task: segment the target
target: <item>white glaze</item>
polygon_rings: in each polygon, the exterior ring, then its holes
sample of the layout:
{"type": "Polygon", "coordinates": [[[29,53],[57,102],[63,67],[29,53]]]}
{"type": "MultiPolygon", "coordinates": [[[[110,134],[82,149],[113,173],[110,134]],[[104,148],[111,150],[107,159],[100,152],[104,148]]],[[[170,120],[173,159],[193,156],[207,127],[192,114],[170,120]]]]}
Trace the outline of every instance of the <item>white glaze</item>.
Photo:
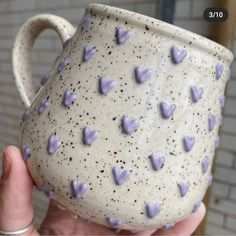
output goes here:
{"type": "Polygon", "coordinates": [[[47,186],[54,191],[53,198],[75,214],[92,221],[107,225],[106,217],[122,219],[123,223],[120,228],[139,230],[159,227],[182,220],[192,212],[195,202],[202,199],[208,186],[209,169],[204,175],[202,171],[202,160],[208,155],[211,164],[215,149],[214,143],[218,133],[219,121],[211,132],[208,131],[208,114],[214,114],[218,119],[221,115],[220,97],[224,92],[229,66],[232,60],[231,52],[219,45],[200,36],[179,28],[151,18],[116,8],[94,4],[87,7],[86,14],[91,18],[88,27],[81,32],[80,25],[74,35],[74,28],[60,18],[49,15],[40,15],[28,21],[22,28],[17,37],[13,52],[13,66],[17,87],[26,106],[31,110],[31,114],[21,125],[20,145],[27,144],[31,150],[31,155],[26,162],[32,176],[38,187],[47,186]],[[30,47],[19,47],[19,45],[31,45],[38,33],[51,25],[61,33],[62,41],[73,35],[60,56],[55,62],[49,74],[49,79],[33,100],[34,94],[30,75],[28,55],[30,47]],[[123,116],[139,119],[139,128],[130,135],[123,134],[120,123],[123,116]],[[81,199],[73,198],[70,181],[74,179],[89,184],[89,190],[81,199]],[[130,176],[122,185],[116,186],[111,169],[116,165],[130,170],[130,176]],[[136,82],[134,71],[137,66],[152,69],[152,77],[142,85],[136,82]],[[99,79],[104,75],[110,80],[116,81],[116,87],[106,95],[99,94],[99,79]],[[172,46],[187,50],[187,55],[180,64],[172,64],[170,52],[172,46]],[[162,118],[159,107],[161,101],[176,104],[174,115],[167,119],[162,118]],[[99,137],[90,145],[84,145],[82,139],[84,127],[99,131],[99,137]],[[115,35],[117,26],[121,26],[133,33],[124,44],[117,45],[115,35]],[[62,141],[62,145],[52,156],[47,153],[48,138],[54,134],[62,141]],[[164,166],[156,172],[152,167],[149,158],[150,154],[160,154],[165,156],[164,166]],[[149,219],[146,214],[145,207],[148,202],[159,202],[161,210],[156,217],[149,219]],[[69,108],[65,108],[62,103],[64,92],[69,89],[77,94],[77,99],[69,108]],[[191,98],[191,87],[196,85],[204,89],[202,98],[194,104],[191,98]],[[183,147],[183,136],[194,136],[196,141],[191,151],[186,152],[183,147]],[[86,46],[97,48],[94,56],[87,62],[83,62],[83,53],[86,46]],[[186,182],[190,184],[189,190],[183,198],[179,194],[178,183],[186,182]],[[62,73],[58,73],[59,58],[67,58],[70,63],[62,73]],[[225,67],[221,79],[216,80],[215,67],[218,62],[225,67]],[[37,111],[42,99],[47,99],[50,104],[40,116],[37,111]],[[32,27],[36,33],[32,35],[29,31],[32,27]],[[47,24],[41,24],[42,19],[47,24]],[[20,55],[22,60],[18,61],[20,55]]]}

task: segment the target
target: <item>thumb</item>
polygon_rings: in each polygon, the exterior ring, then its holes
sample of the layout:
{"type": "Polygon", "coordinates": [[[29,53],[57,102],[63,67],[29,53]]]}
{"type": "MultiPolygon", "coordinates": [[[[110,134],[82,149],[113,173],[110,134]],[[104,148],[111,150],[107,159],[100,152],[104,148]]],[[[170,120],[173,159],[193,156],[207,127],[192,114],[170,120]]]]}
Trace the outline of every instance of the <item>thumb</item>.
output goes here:
{"type": "MultiPolygon", "coordinates": [[[[21,153],[18,148],[13,146],[9,146],[4,148],[3,155],[3,171],[0,183],[0,230],[9,231],[14,231],[22,229],[28,226],[31,222],[33,218],[32,195],[32,181],[27,171],[27,169],[22,157],[21,153]]],[[[36,230],[32,228],[32,229],[24,235],[36,235],[36,230]]]]}

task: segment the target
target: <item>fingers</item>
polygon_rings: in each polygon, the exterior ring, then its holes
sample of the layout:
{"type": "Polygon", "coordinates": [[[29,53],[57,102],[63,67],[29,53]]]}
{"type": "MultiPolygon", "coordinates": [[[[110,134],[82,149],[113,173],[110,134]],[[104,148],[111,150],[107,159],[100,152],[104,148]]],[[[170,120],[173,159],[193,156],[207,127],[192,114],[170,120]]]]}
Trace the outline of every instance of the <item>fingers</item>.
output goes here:
{"type": "MultiPolygon", "coordinates": [[[[4,149],[3,158],[3,171],[0,183],[0,229],[6,231],[13,231],[18,230],[24,228],[30,224],[33,218],[32,197],[32,181],[27,171],[27,169],[22,157],[21,153],[18,148],[13,146],[9,146],[4,149]]],[[[33,233],[33,229],[32,231],[27,233],[33,233]]],[[[34,234],[36,236],[36,230],[34,234]]]]}
{"type": "Polygon", "coordinates": [[[137,231],[138,232],[133,231],[123,230],[119,232],[119,235],[128,235],[143,236],[149,236],[153,234],[156,230],[154,228],[153,230],[149,230],[137,231]]]}
{"type": "Polygon", "coordinates": [[[189,217],[182,221],[176,224],[173,228],[166,230],[160,229],[162,230],[158,230],[152,235],[173,235],[190,236],[194,232],[200,223],[203,219],[205,215],[206,209],[204,204],[202,203],[199,209],[194,213],[192,213],[189,217]]]}
{"type": "Polygon", "coordinates": [[[74,216],[73,217],[72,213],[59,207],[57,202],[53,200],[51,200],[46,218],[45,218],[43,223],[40,228],[39,232],[43,235],[115,235],[114,231],[113,230],[98,224],[93,223],[89,223],[82,219],[74,216]]]}
{"type": "Polygon", "coordinates": [[[70,212],[65,209],[61,208],[56,201],[52,200],[51,199],[48,212],[46,217],[39,231],[43,235],[128,235],[147,236],[151,235],[155,230],[143,231],[136,232],[136,233],[125,230],[121,230],[113,229],[95,223],[89,222],[78,217],[73,216],[70,212]]]}

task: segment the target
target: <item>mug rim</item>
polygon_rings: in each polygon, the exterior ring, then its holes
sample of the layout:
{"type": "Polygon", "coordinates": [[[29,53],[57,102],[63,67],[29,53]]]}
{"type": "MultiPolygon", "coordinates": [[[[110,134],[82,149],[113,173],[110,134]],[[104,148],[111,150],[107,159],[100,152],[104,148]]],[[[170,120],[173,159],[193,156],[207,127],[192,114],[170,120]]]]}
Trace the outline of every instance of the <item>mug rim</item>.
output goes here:
{"type": "Polygon", "coordinates": [[[192,42],[194,37],[195,40],[193,44],[203,50],[205,50],[213,54],[217,54],[219,50],[220,51],[219,55],[223,60],[227,60],[231,63],[234,57],[233,53],[228,49],[222,45],[216,42],[201,35],[175,25],[165,22],[161,20],[128,10],[103,4],[92,3],[87,6],[85,13],[92,11],[100,14],[104,14],[108,15],[108,13],[123,19],[129,21],[135,25],[144,25],[142,26],[149,25],[152,30],[156,30],[160,31],[169,36],[173,36],[180,41],[185,42],[192,42]],[[181,34],[181,36],[173,34],[177,31],[181,34]],[[104,12],[104,7],[107,8],[104,12]],[[122,15],[119,13],[124,13],[122,15]]]}

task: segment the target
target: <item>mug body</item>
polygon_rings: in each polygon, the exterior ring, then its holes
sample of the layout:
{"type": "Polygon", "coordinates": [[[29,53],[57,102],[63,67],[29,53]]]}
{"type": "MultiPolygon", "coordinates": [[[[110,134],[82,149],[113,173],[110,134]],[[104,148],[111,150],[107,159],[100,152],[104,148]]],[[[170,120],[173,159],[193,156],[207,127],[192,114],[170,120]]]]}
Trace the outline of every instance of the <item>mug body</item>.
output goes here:
{"type": "Polygon", "coordinates": [[[49,74],[49,79],[41,89],[31,105],[29,114],[21,126],[21,136],[20,141],[29,171],[39,188],[75,214],[85,219],[108,226],[134,230],[148,229],[171,225],[195,211],[203,197],[211,179],[211,165],[218,140],[218,132],[222,118],[221,114],[223,103],[225,86],[229,75],[229,67],[233,55],[221,46],[203,37],[154,19],[124,10],[111,7],[94,4],[88,7],[81,24],[72,38],[68,40],[61,55],[54,64],[49,74]]]}

